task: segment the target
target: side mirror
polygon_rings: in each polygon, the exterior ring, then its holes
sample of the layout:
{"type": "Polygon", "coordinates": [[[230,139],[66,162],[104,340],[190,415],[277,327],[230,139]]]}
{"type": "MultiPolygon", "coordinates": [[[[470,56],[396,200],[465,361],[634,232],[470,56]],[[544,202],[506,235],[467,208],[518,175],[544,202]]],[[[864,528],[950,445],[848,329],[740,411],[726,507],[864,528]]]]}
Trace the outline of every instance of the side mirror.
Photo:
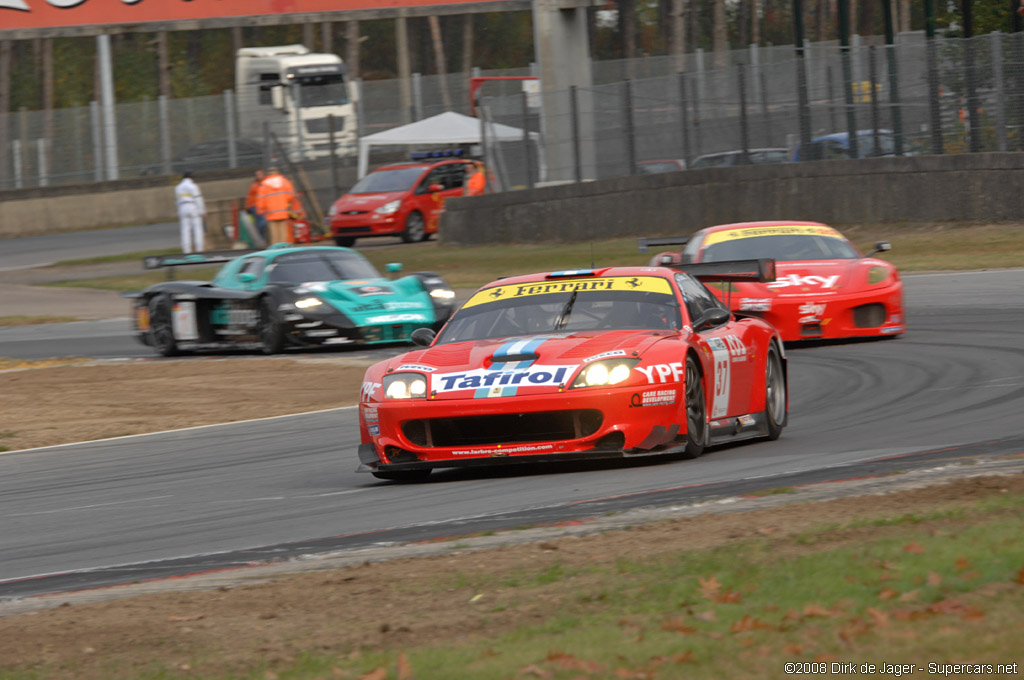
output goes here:
{"type": "Polygon", "coordinates": [[[436,336],[436,333],[432,329],[423,327],[413,331],[410,337],[413,344],[421,346],[428,346],[432,343],[436,336]]]}
{"type": "Polygon", "coordinates": [[[396,263],[387,263],[385,268],[388,273],[398,273],[402,271],[403,267],[402,263],[396,263]]]}
{"type": "Polygon", "coordinates": [[[443,186],[437,183],[428,185],[428,191],[432,193],[439,192],[443,190],[443,186]]]}
{"type": "Polygon", "coordinates": [[[278,110],[282,110],[285,108],[284,97],[284,87],[281,85],[276,85],[271,88],[271,98],[273,107],[278,110]]]}
{"type": "Polygon", "coordinates": [[[731,317],[731,312],[723,308],[716,307],[706,310],[694,323],[694,331],[696,332],[721,325],[729,321],[731,317]]]}
{"type": "Polygon", "coordinates": [[[256,280],[256,276],[250,272],[244,272],[238,275],[239,280],[244,283],[250,283],[256,280]]]}
{"type": "Polygon", "coordinates": [[[866,257],[870,257],[877,253],[882,252],[888,251],[892,249],[891,243],[886,241],[880,241],[875,244],[875,249],[870,252],[866,257]]]}

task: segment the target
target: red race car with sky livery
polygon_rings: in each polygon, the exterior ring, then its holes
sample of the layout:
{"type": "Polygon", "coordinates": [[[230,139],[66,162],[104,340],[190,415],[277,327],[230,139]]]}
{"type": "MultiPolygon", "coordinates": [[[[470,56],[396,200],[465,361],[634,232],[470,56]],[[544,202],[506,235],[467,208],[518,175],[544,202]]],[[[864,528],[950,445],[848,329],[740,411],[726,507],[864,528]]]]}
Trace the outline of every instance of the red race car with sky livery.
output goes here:
{"type": "Polygon", "coordinates": [[[712,283],[709,288],[734,312],[762,317],[778,329],[785,341],[871,337],[895,337],[906,331],[902,281],[896,268],[889,262],[872,256],[892,248],[887,241],[878,242],[874,251],[865,256],[835,228],[816,222],[772,221],[718,225],[699,230],[688,238],[639,238],[641,253],[653,247],[685,244],[681,251],[657,253],[649,262],[653,265],[708,263],[751,258],[770,258],[776,261],[776,280],[766,283],[745,281],[712,283]]]}
{"type": "Polygon", "coordinates": [[[383,479],[413,481],[425,478],[433,468],[663,455],[693,459],[711,445],[755,437],[777,438],[786,423],[788,410],[786,359],[779,333],[762,319],[730,313],[702,282],[769,281],[775,277],[771,259],[683,267],[610,267],[542,273],[496,280],[477,291],[436,335],[429,328],[415,330],[412,341],[425,347],[376,363],[367,370],[361,390],[359,469],[383,479]]]}

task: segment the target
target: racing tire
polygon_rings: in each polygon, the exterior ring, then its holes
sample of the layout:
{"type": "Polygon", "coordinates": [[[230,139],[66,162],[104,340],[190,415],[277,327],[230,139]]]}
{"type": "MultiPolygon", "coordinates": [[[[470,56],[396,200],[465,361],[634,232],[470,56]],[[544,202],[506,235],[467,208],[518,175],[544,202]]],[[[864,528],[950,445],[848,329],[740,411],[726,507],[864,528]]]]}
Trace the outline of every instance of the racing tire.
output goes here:
{"type": "Polygon", "coordinates": [[[352,247],[356,241],[356,237],[350,237],[334,236],[333,239],[336,245],[340,247],[352,247]]]}
{"type": "Polygon", "coordinates": [[[147,305],[149,316],[149,334],[150,344],[161,356],[170,357],[180,354],[174,335],[172,313],[173,302],[169,294],[161,293],[150,298],[147,305]]]}
{"type": "Polygon", "coordinates": [[[379,479],[391,481],[406,482],[417,482],[425,480],[431,474],[431,470],[429,469],[422,469],[402,471],[388,471],[372,472],[373,476],[379,479]]]}
{"type": "Polygon", "coordinates": [[[776,440],[780,436],[786,420],[787,387],[778,348],[773,341],[769,346],[766,362],[765,375],[765,416],[767,427],[767,439],[776,440]]]}
{"type": "Polygon", "coordinates": [[[405,228],[402,233],[401,238],[404,243],[411,243],[425,240],[426,236],[424,219],[421,213],[414,211],[407,216],[405,223],[405,228]]]}
{"type": "Polygon", "coordinates": [[[260,299],[260,320],[258,328],[258,336],[261,350],[265,354],[271,355],[280,353],[285,345],[283,321],[275,303],[270,297],[266,296],[260,299]]]}
{"type": "Polygon", "coordinates": [[[703,380],[695,359],[689,356],[686,361],[685,378],[685,402],[687,426],[685,449],[678,456],[683,459],[694,459],[702,455],[707,445],[709,429],[707,414],[707,405],[703,380]]]}

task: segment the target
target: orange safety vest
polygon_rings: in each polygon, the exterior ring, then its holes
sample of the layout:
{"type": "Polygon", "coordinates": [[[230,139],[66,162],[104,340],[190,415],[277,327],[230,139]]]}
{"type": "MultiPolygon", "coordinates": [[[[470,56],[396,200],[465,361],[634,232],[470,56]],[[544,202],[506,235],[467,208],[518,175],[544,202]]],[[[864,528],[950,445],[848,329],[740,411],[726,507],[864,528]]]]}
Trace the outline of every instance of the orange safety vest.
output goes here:
{"type": "Polygon", "coordinates": [[[483,195],[486,184],[486,178],[484,168],[480,168],[468,179],[467,193],[472,196],[483,195]]]}
{"type": "Polygon", "coordinates": [[[257,201],[257,209],[265,216],[268,221],[288,220],[290,209],[294,193],[293,185],[288,179],[277,173],[266,177],[260,185],[257,201]]]}

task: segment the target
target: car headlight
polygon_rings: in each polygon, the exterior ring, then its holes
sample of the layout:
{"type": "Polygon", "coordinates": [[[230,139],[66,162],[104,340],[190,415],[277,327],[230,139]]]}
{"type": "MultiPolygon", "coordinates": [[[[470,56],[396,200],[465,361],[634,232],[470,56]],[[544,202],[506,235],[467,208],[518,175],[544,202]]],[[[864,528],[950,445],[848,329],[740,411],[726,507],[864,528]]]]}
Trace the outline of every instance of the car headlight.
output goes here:
{"type": "Polygon", "coordinates": [[[868,284],[872,285],[884,282],[889,276],[889,271],[886,267],[878,266],[872,266],[868,271],[868,284]]]}
{"type": "Polygon", "coordinates": [[[570,386],[574,388],[602,386],[609,386],[621,383],[628,379],[634,366],[639,363],[639,359],[619,359],[596,361],[584,367],[570,386]]]}
{"type": "Polygon", "coordinates": [[[455,292],[450,289],[435,288],[430,291],[430,296],[436,300],[445,301],[452,300],[455,296],[455,292]]]}
{"type": "Polygon", "coordinates": [[[328,212],[328,217],[332,217],[337,214],[338,210],[336,204],[332,204],[328,212]]]}
{"type": "Polygon", "coordinates": [[[308,297],[295,301],[294,306],[299,309],[308,309],[317,307],[322,305],[324,303],[319,298],[313,297],[308,297]]]}
{"type": "Polygon", "coordinates": [[[399,209],[401,202],[400,200],[396,199],[385,204],[377,208],[374,212],[384,215],[396,213],[395,212],[399,209]]]}
{"type": "Polygon", "coordinates": [[[392,399],[425,398],[427,394],[427,383],[426,378],[422,373],[396,373],[385,376],[382,381],[386,398],[392,399]]]}

